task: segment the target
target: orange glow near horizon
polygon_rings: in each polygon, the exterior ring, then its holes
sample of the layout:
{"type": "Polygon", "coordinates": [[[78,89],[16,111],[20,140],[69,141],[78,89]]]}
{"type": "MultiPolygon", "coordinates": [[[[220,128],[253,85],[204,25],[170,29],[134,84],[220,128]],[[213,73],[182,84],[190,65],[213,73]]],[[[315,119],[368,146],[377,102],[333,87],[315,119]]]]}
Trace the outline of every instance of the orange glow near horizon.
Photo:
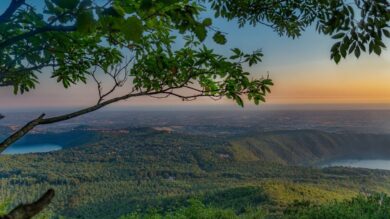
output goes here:
{"type": "MultiPolygon", "coordinates": [[[[379,104],[388,104],[390,107],[390,51],[387,50],[379,57],[375,55],[364,55],[359,59],[351,57],[337,65],[332,61],[326,58],[303,61],[302,58],[300,62],[291,64],[287,58],[282,57],[276,61],[270,62],[266,57],[264,62],[248,70],[253,73],[253,77],[258,77],[269,71],[271,77],[275,84],[272,88],[272,92],[267,98],[267,104],[379,104]]],[[[1,103],[0,108],[23,108],[27,109],[33,107],[81,107],[88,106],[95,103],[97,98],[95,83],[90,83],[86,85],[82,84],[74,86],[67,90],[46,75],[42,79],[40,84],[37,89],[23,95],[13,95],[11,88],[0,88],[1,103]]],[[[234,107],[232,101],[224,99],[216,102],[207,98],[201,98],[196,101],[190,102],[184,102],[177,98],[157,99],[146,97],[142,97],[114,104],[114,106],[119,106],[123,107],[132,106],[169,106],[182,105],[190,107],[200,105],[208,105],[212,106],[227,105],[234,107]]],[[[324,57],[328,55],[324,53],[324,57]]]]}
{"type": "Polygon", "coordinates": [[[369,57],[367,56],[360,60],[351,58],[337,65],[330,63],[321,62],[315,63],[307,63],[301,66],[296,66],[284,67],[277,72],[271,75],[275,83],[271,94],[268,99],[270,103],[305,104],[353,104],[357,103],[374,104],[385,104],[390,103],[390,53],[387,51],[382,57],[373,56],[369,57]]]}

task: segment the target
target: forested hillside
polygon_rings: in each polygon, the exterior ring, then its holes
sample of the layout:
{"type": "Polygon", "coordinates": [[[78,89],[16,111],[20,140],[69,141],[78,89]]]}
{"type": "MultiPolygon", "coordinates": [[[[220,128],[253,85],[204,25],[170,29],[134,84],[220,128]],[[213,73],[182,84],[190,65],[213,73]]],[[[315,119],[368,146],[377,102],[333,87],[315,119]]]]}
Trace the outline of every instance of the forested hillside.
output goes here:
{"type": "Polygon", "coordinates": [[[277,162],[285,164],[304,164],[309,165],[334,159],[382,159],[390,157],[390,135],[382,134],[368,134],[346,133],[330,133],[312,130],[294,130],[292,131],[278,131],[252,134],[248,136],[242,136],[231,141],[233,151],[237,160],[260,160],[273,162],[277,162]]]}
{"type": "MultiPolygon", "coordinates": [[[[339,200],[351,198],[361,192],[369,193],[380,191],[390,191],[390,172],[363,169],[335,168],[320,169],[315,167],[293,166],[285,165],[294,161],[283,156],[283,147],[286,151],[293,150],[304,154],[298,158],[313,161],[326,158],[327,153],[343,152],[342,146],[352,147],[352,143],[359,142],[358,149],[364,149],[364,141],[373,145],[388,141],[388,136],[361,135],[353,135],[335,134],[313,131],[296,131],[259,133],[255,136],[204,136],[162,131],[146,128],[140,128],[127,131],[115,131],[91,132],[88,136],[94,136],[94,142],[50,153],[15,155],[1,155],[0,163],[1,202],[10,202],[11,206],[22,201],[31,200],[50,187],[54,187],[57,193],[54,201],[48,210],[47,214],[61,215],[67,218],[105,218],[116,218],[130,213],[154,211],[162,213],[185,206],[189,198],[196,198],[208,206],[225,209],[233,209],[237,212],[241,212],[249,206],[262,209],[272,215],[280,215],[286,207],[297,200],[305,200],[315,203],[324,203],[335,199],[339,200]],[[328,143],[334,151],[322,151],[328,143]],[[272,145],[276,151],[272,153],[264,149],[272,145]],[[354,140],[345,140],[343,136],[355,136],[354,140]],[[277,157],[280,162],[269,162],[277,157]]],[[[65,137],[71,134],[63,133],[65,137]]]]}

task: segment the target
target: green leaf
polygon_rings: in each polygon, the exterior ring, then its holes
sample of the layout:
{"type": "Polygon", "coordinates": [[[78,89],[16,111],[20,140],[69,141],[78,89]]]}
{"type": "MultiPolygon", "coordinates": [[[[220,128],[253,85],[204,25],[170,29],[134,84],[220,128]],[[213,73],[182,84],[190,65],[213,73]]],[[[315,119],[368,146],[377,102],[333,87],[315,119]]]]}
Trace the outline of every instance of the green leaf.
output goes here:
{"type": "Polygon", "coordinates": [[[244,107],[244,105],[243,101],[240,96],[236,96],[235,98],[236,102],[240,107],[244,107]]]}
{"type": "Polygon", "coordinates": [[[141,38],[143,33],[143,27],[142,22],[139,18],[135,16],[132,16],[126,19],[124,27],[121,30],[127,40],[135,41],[136,42],[140,41],[141,38]]]}
{"type": "Polygon", "coordinates": [[[361,52],[359,47],[356,47],[354,53],[357,59],[358,57],[359,59],[361,52]]]}
{"type": "Polygon", "coordinates": [[[107,15],[111,16],[116,17],[122,18],[124,14],[123,8],[115,6],[114,6],[104,9],[104,14],[107,15]]]}
{"type": "Polygon", "coordinates": [[[334,39],[339,39],[345,36],[345,33],[339,33],[333,36],[331,37],[334,39]]]}
{"type": "Polygon", "coordinates": [[[273,81],[271,80],[273,79],[264,79],[263,82],[263,84],[268,85],[274,85],[273,81]]]}
{"type": "Polygon", "coordinates": [[[378,57],[381,53],[381,49],[379,45],[374,45],[373,49],[374,53],[378,55],[378,57]]]}
{"type": "Polygon", "coordinates": [[[390,38],[390,31],[389,30],[383,29],[383,34],[388,38],[390,38]]]}
{"type": "Polygon", "coordinates": [[[121,6],[117,5],[113,5],[112,8],[116,13],[118,16],[123,17],[125,15],[125,11],[121,6]]]}
{"type": "Polygon", "coordinates": [[[204,41],[207,35],[207,31],[205,27],[201,25],[197,25],[194,30],[194,32],[197,37],[201,42],[204,41]]]}
{"type": "Polygon", "coordinates": [[[374,49],[374,45],[373,41],[370,41],[369,46],[369,54],[371,54],[372,53],[374,49]]]}
{"type": "Polygon", "coordinates": [[[204,19],[202,23],[203,23],[204,26],[211,26],[212,24],[212,19],[211,18],[207,18],[205,19],[204,19]]]}
{"type": "Polygon", "coordinates": [[[220,32],[218,30],[218,32],[214,34],[213,39],[216,43],[223,45],[226,44],[227,41],[225,35],[224,35],[220,32]]]}
{"type": "Polygon", "coordinates": [[[340,53],[343,58],[345,58],[347,54],[347,48],[340,48],[340,53]]]}
{"type": "Polygon", "coordinates": [[[19,90],[19,87],[16,83],[13,88],[13,93],[16,95],[17,94],[19,90]]]}
{"type": "Polygon", "coordinates": [[[332,52],[336,52],[339,48],[341,44],[341,42],[338,42],[334,44],[331,49],[332,52]]]}
{"type": "Polygon", "coordinates": [[[88,33],[92,31],[94,29],[95,25],[95,20],[94,20],[92,11],[88,10],[89,11],[83,11],[79,14],[78,14],[76,22],[77,31],[81,32],[82,33],[88,33]]]}
{"type": "Polygon", "coordinates": [[[349,53],[350,54],[354,51],[357,44],[355,43],[357,42],[354,43],[350,46],[348,54],[349,53]]]}
{"type": "Polygon", "coordinates": [[[333,58],[337,65],[340,61],[341,59],[341,57],[339,53],[335,53],[333,57],[333,58]]]}
{"type": "Polygon", "coordinates": [[[45,0],[45,3],[47,7],[47,11],[51,12],[52,14],[55,10],[55,7],[53,3],[49,0],[45,0]]]}

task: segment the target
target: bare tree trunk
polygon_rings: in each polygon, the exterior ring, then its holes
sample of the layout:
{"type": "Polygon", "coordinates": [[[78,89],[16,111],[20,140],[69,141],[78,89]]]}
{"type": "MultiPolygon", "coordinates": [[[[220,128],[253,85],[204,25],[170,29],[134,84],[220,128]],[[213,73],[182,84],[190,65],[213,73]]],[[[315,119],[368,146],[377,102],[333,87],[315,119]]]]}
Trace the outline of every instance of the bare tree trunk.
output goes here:
{"type": "Polygon", "coordinates": [[[8,214],[4,216],[1,216],[0,219],[29,219],[33,217],[39,213],[46,207],[49,205],[55,194],[53,189],[49,189],[46,193],[41,196],[38,200],[32,203],[28,204],[21,204],[19,205],[15,208],[8,214]]]}

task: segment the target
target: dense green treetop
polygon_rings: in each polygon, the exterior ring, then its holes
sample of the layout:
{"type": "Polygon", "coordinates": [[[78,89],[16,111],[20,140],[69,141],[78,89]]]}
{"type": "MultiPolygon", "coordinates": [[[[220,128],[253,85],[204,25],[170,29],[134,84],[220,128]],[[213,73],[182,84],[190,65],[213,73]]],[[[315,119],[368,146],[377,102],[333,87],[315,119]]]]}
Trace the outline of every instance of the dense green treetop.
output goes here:
{"type": "MultiPolygon", "coordinates": [[[[212,32],[215,43],[226,44],[226,38],[221,32],[212,30],[212,18],[200,19],[199,14],[204,8],[201,4],[187,0],[183,1],[172,0],[158,1],[145,0],[139,1],[107,1],[104,5],[101,1],[81,0],[46,0],[43,11],[23,3],[11,16],[0,19],[1,37],[0,47],[2,51],[0,55],[0,84],[13,86],[15,93],[29,91],[38,81],[36,73],[49,68],[53,77],[67,88],[72,84],[82,82],[86,83],[88,77],[95,77],[95,72],[104,72],[113,78],[118,87],[122,86],[128,76],[132,78],[132,87],[128,91],[146,94],[158,93],[176,96],[188,100],[201,96],[221,97],[226,96],[235,100],[242,106],[241,94],[246,94],[257,103],[264,100],[264,96],[272,83],[270,79],[256,79],[251,81],[248,77],[249,73],[243,70],[242,64],[247,62],[251,65],[256,64],[262,56],[260,50],[247,55],[235,48],[230,58],[219,55],[202,44],[208,32],[212,32]],[[184,96],[171,90],[184,87],[195,92],[192,96],[184,96]],[[183,38],[185,42],[185,47],[174,50],[173,45],[178,37],[183,38]]],[[[11,5],[23,1],[13,1],[11,5]]]]}
{"type": "Polygon", "coordinates": [[[356,0],[352,1],[340,0],[284,0],[286,1],[266,0],[261,1],[253,0],[232,0],[228,1],[220,0],[210,0],[213,9],[216,11],[216,16],[220,16],[231,20],[237,18],[240,26],[247,24],[254,25],[262,24],[272,28],[281,35],[286,35],[293,38],[299,37],[304,30],[311,25],[315,25],[316,29],[318,33],[331,36],[336,42],[331,49],[331,58],[337,63],[343,58],[352,53],[359,59],[362,52],[374,53],[380,55],[382,51],[386,47],[383,41],[385,37],[390,38],[389,24],[390,18],[390,2],[387,0],[356,0]]]}

